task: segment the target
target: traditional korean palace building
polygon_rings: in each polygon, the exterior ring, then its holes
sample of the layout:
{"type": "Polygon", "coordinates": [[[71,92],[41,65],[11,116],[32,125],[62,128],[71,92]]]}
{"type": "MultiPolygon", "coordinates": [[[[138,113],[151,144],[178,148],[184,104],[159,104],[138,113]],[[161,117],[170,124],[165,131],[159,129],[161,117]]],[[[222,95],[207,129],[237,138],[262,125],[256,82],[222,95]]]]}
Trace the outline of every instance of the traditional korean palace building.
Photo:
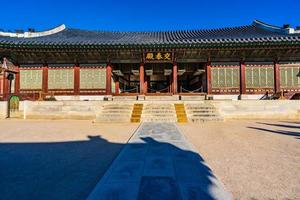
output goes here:
{"type": "Polygon", "coordinates": [[[282,27],[273,26],[259,21],[255,21],[250,25],[238,27],[202,30],[144,32],[124,32],[90,31],[67,28],[63,25],[47,31],[39,32],[32,30],[25,32],[19,31],[15,33],[9,32],[0,32],[0,53],[2,67],[0,79],[0,98],[7,99],[10,92],[24,99],[37,99],[39,95],[72,96],[101,97],[113,95],[118,96],[123,95],[127,96],[158,95],[180,96],[189,95],[207,95],[213,98],[220,96],[225,98],[246,97],[258,98],[267,92],[271,94],[280,92],[291,93],[300,92],[300,28],[293,29],[286,25],[282,27]]]}

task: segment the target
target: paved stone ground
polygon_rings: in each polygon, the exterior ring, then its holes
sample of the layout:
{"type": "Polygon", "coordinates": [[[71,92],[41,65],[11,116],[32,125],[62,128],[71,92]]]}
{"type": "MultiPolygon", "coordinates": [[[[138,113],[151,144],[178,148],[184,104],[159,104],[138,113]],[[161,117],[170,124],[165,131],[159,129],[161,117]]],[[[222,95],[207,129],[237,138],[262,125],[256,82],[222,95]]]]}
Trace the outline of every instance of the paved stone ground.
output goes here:
{"type": "Polygon", "coordinates": [[[216,179],[210,168],[206,164],[202,158],[185,138],[174,123],[143,123],[136,132],[121,152],[92,192],[89,197],[90,200],[97,199],[131,200],[136,199],[151,200],[158,199],[171,200],[181,199],[185,200],[192,199],[220,199],[224,200],[232,198],[230,193],[226,192],[222,183],[216,179]]]}

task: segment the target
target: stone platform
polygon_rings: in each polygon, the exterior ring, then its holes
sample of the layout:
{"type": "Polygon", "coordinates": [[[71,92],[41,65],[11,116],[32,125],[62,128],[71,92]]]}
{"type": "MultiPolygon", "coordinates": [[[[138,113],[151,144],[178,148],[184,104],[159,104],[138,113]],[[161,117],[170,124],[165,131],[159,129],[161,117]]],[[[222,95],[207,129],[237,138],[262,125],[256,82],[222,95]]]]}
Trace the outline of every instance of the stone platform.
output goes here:
{"type": "Polygon", "coordinates": [[[185,138],[178,129],[175,123],[157,123],[150,122],[146,123],[142,123],[136,132],[120,153],[103,177],[93,190],[88,199],[92,200],[97,199],[131,200],[138,199],[148,200],[155,199],[173,200],[180,199],[184,200],[193,199],[219,199],[221,200],[232,199],[231,195],[224,188],[223,184],[216,178],[211,170],[193,147],[185,138]]]}

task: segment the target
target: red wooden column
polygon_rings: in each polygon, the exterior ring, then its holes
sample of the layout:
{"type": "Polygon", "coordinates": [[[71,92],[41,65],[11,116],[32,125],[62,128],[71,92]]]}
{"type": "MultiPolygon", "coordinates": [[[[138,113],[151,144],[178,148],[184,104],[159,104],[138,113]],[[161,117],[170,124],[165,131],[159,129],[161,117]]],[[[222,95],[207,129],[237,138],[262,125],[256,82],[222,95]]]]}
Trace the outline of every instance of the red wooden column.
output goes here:
{"type": "Polygon", "coordinates": [[[106,67],[106,93],[107,95],[111,95],[112,93],[112,88],[111,84],[112,80],[112,67],[110,63],[108,63],[106,67]]]}
{"type": "Polygon", "coordinates": [[[139,70],[140,78],[140,94],[145,94],[144,87],[145,79],[144,81],[145,76],[144,67],[144,63],[141,63],[140,66],[140,72],[139,70]]]}
{"type": "Polygon", "coordinates": [[[20,91],[20,66],[18,65],[16,65],[16,69],[17,73],[15,75],[15,83],[14,88],[15,86],[14,90],[14,93],[17,95],[19,95],[20,91]]]}
{"type": "Polygon", "coordinates": [[[78,63],[77,62],[74,66],[74,95],[79,95],[80,91],[80,67],[78,63]]]}
{"type": "Polygon", "coordinates": [[[274,66],[274,91],[275,93],[280,92],[280,66],[277,60],[273,62],[274,66]]]}
{"type": "Polygon", "coordinates": [[[208,61],[205,67],[206,79],[206,90],[207,94],[211,94],[212,93],[211,74],[211,63],[209,62],[208,61]]]}
{"type": "Polygon", "coordinates": [[[44,93],[48,93],[48,64],[44,64],[42,68],[42,92],[44,93]]]}
{"type": "Polygon", "coordinates": [[[118,95],[119,93],[120,86],[119,81],[119,77],[117,76],[115,80],[115,94],[118,95]]]}
{"type": "Polygon", "coordinates": [[[144,91],[145,95],[148,91],[148,87],[150,83],[150,76],[145,75],[144,89],[144,91]]]}
{"type": "Polygon", "coordinates": [[[173,64],[173,94],[177,94],[178,92],[177,87],[178,83],[177,82],[178,78],[177,71],[177,64],[175,61],[173,64]]]}
{"type": "Polygon", "coordinates": [[[244,61],[241,61],[240,64],[240,94],[246,94],[246,83],[245,76],[246,78],[245,71],[246,66],[244,61]]]}
{"type": "Polygon", "coordinates": [[[168,85],[169,85],[168,90],[169,94],[172,90],[172,82],[171,84],[170,76],[167,76],[166,79],[168,85]]]}
{"type": "Polygon", "coordinates": [[[4,100],[7,100],[9,95],[9,80],[7,78],[8,74],[7,72],[3,72],[3,96],[4,100]]]}

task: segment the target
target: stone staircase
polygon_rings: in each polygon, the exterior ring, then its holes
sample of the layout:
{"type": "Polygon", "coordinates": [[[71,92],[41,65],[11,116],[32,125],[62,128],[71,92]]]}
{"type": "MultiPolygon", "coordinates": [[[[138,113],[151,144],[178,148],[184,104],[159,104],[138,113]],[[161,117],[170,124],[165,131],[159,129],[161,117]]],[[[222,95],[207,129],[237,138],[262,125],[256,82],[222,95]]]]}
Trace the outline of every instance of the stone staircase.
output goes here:
{"type": "Polygon", "coordinates": [[[124,96],[120,95],[121,96],[113,96],[112,99],[114,101],[136,101],[137,100],[137,96],[135,95],[128,96],[124,96]]]}
{"type": "Polygon", "coordinates": [[[134,104],[132,113],[131,118],[131,122],[135,123],[139,123],[141,121],[141,117],[143,108],[143,104],[134,104]]]}
{"type": "Polygon", "coordinates": [[[177,122],[177,118],[175,108],[173,103],[160,103],[150,102],[152,103],[148,103],[144,104],[144,105],[141,117],[141,122],[177,122]]]}
{"type": "Polygon", "coordinates": [[[96,118],[95,122],[130,122],[131,120],[133,107],[134,107],[133,103],[123,103],[119,102],[117,103],[107,103],[103,105],[99,113],[96,114],[96,118]]]}
{"type": "Polygon", "coordinates": [[[223,121],[223,119],[218,112],[218,110],[212,104],[206,103],[192,103],[188,104],[185,104],[185,108],[187,115],[188,121],[191,122],[196,123],[210,121],[223,121]]]}
{"type": "Polygon", "coordinates": [[[180,123],[187,123],[188,121],[184,105],[183,103],[179,104],[174,104],[176,112],[177,118],[177,122],[180,123]]]}

